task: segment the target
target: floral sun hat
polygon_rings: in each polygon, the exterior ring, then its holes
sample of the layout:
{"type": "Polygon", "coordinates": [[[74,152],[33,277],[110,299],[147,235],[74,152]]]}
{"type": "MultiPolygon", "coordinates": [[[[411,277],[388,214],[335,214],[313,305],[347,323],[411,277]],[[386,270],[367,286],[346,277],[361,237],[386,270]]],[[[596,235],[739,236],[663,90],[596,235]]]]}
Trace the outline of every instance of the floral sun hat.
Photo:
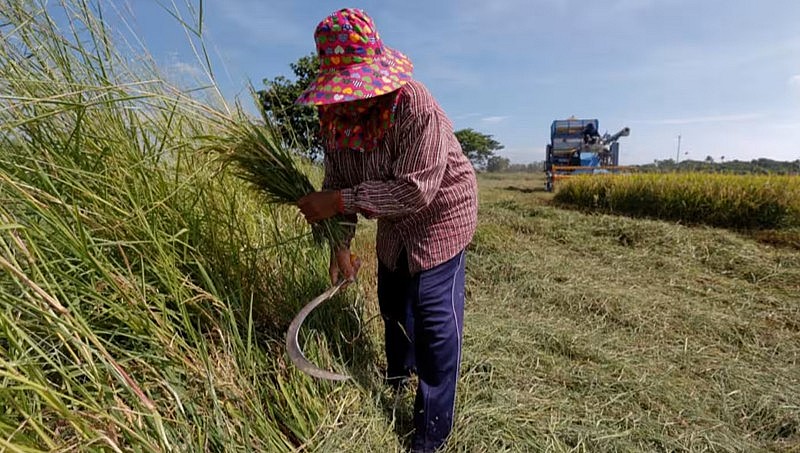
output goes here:
{"type": "Polygon", "coordinates": [[[370,17],[360,9],[347,8],[334,12],[319,23],[314,34],[320,65],[318,76],[295,102],[301,104],[324,105],[370,98],[397,90],[411,79],[413,64],[404,54],[384,45],[370,17]]]}

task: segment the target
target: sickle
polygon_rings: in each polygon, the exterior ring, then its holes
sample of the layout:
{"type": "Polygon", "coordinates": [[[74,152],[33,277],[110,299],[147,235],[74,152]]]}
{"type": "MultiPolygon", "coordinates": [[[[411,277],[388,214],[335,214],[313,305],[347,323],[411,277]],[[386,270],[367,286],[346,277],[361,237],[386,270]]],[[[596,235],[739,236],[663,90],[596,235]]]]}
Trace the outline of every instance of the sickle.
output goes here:
{"type": "Polygon", "coordinates": [[[345,284],[351,281],[346,279],[341,279],[338,283],[327,290],[315,298],[301,309],[292,321],[288,329],[286,336],[286,346],[290,359],[300,370],[309,375],[317,378],[335,381],[343,381],[348,380],[350,376],[337,373],[321,369],[309,361],[304,355],[300,347],[298,337],[300,328],[303,322],[310,312],[323,302],[334,296],[345,284]]]}

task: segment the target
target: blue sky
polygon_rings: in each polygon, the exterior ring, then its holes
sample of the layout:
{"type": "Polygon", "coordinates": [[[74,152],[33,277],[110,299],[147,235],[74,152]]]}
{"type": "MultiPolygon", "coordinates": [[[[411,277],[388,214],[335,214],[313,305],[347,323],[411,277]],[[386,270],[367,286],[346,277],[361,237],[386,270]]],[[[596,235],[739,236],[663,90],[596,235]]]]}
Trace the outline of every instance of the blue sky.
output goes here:
{"type": "MultiPolygon", "coordinates": [[[[363,8],[372,15],[385,43],[406,53],[415,64],[415,77],[428,85],[458,129],[469,127],[492,135],[506,147],[500,154],[520,163],[542,160],[552,120],[572,116],[600,119],[600,132],[631,127],[631,136],[622,139],[621,163],[635,164],[676,157],[678,139],[681,135],[681,159],[750,159],[764,157],[782,160],[800,159],[800,0],[595,0],[459,0],[351,1],[344,3],[302,0],[204,0],[204,33],[218,82],[227,98],[245,94],[248,81],[260,88],[262,79],[291,74],[288,64],[314,50],[312,34],[317,23],[332,10],[349,6],[363,8]]],[[[126,6],[134,17],[132,25],[161,67],[186,81],[201,76],[200,63],[191,51],[185,32],[156,0],[133,0],[126,6]]],[[[187,3],[178,3],[177,7],[186,14],[187,3]]],[[[162,0],[171,9],[171,0],[162,0]]]]}

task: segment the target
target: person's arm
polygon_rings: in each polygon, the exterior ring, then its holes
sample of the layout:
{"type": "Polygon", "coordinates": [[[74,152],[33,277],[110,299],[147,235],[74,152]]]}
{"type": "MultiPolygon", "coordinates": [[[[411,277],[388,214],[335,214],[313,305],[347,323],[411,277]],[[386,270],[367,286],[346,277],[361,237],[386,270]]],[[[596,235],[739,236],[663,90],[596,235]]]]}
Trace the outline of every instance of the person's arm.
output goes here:
{"type": "Polygon", "coordinates": [[[366,181],[354,187],[341,189],[341,195],[345,214],[361,213],[368,217],[393,217],[407,215],[419,211],[429,205],[438,191],[445,171],[448,156],[447,139],[449,132],[449,123],[442,118],[440,113],[433,109],[429,109],[420,113],[406,125],[403,134],[409,137],[406,149],[399,150],[399,155],[393,166],[394,179],[386,181],[366,181]]]}
{"type": "MultiPolygon", "coordinates": [[[[356,276],[360,267],[360,260],[353,255],[350,250],[350,246],[356,230],[357,218],[357,214],[342,214],[337,218],[347,223],[346,227],[346,237],[343,245],[336,249],[331,249],[329,268],[330,279],[332,284],[336,284],[339,280],[339,278],[352,279],[356,276]]],[[[324,177],[322,185],[322,191],[337,191],[343,188],[344,184],[337,170],[337,165],[330,153],[325,153],[324,162],[324,177]]]]}
{"type": "MultiPolygon", "coordinates": [[[[337,167],[331,154],[326,152],[324,158],[324,177],[322,185],[322,191],[334,191],[344,189],[344,183],[341,179],[339,174],[336,169],[337,167]]],[[[345,243],[348,248],[354,236],[357,220],[357,215],[354,213],[350,213],[341,215],[342,221],[346,223],[347,233],[345,240],[345,243]]]]}

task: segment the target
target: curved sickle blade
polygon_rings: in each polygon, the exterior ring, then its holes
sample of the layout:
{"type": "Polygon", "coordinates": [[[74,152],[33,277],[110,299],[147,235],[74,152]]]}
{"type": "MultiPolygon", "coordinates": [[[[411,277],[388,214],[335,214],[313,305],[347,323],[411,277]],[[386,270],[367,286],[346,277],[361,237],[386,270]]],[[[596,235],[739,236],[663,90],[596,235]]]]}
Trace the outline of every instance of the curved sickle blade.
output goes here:
{"type": "Polygon", "coordinates": [[[335,381],[343,381],[348,380],[350,376],[345,375],[321,369],[309,361],[304,355],[300,347],[298,337],[300,328],[308,314],[323,302],[331,298],[349,281],[342,278],[341,281],[318,296],[301,309],[292,321],[288,329],[286,336],[286,346],[290,359],[300,370],[309,375],[317,378],[335,381]]]}

